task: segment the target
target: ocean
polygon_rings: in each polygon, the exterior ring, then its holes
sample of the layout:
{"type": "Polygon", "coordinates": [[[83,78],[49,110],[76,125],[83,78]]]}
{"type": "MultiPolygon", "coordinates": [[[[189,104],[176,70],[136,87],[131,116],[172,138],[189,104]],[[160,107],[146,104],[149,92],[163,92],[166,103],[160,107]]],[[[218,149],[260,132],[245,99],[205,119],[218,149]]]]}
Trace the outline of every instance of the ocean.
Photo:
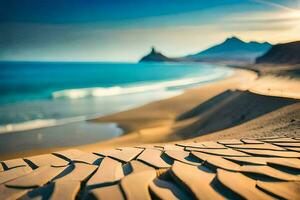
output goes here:
{"type": "MultiPolygon", "coordinates": [[[[181,94],[185,89],[223,78],[230,75],[232,71],[225,67],[202,63],[101,63],[67,62],[0,62],[0,135],[14,134],[17,138],[25,132],[26,134],[35,132],[37,135],[37,129],[40,134],[54,134],[59,126],[78,123],[92,118],[130,109],[153,101],[171,97],[181,94]],[[51,129],[51,127],[56,127],[56,129],[51,129]]],[[[60,135],[66,134],[71,137],[73,132],[81,129],[75,126],[69,130],[70,133],[60,133],[60,135]]],[[[116,129],[118,128],[113,124],[102,125],[101,130],[110,127],[116,129]]],[[[105,139],[121,134],[122,130],[117,130],[113,136],[108,133],[105,139]]],[[[91,140],[97,140],[100,134],[97,130],[91,140]]],[[[71,141],[69,145],[74,145],[71,141]]],[[[68,131],[67,127],[63,130],[68,131]]]]}

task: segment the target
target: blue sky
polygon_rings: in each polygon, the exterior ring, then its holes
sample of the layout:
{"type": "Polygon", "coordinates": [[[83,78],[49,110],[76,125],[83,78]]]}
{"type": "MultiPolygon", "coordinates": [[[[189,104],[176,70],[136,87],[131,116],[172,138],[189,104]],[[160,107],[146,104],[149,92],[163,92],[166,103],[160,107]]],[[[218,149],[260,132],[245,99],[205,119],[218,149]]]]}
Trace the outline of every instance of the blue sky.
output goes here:
{"type": "Polygon", "coordinates": [[[149,51],[150,47],[154,45],[157,49],[170,56],[178,56],[197,52],[223,40],[227,37],[235,35],[245,40],[269,41],[273,43],[286,42],[300,39],[300,0],[214,0],[210,1],[198,0],[79,0],[43,0],[0,0],[0,60],[47,60],[54,61],[58,60],[67,61],[135,61],[149,51]]]}

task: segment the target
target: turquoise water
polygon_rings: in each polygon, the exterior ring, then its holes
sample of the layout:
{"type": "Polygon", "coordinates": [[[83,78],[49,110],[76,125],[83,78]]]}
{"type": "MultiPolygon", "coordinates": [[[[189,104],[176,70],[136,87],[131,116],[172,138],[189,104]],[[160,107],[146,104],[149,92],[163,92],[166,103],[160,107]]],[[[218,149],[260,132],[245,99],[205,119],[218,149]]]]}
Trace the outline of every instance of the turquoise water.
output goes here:
{"type": "Polygon", "coordinates": [[[124,110],[150,102],[180,94],[184,89],[215,80],[228,76],[231,72],[229,69],[208,64],[190,64],[182,63],[178,64],[162,63],[140,63],[136,64],[128,63],[95,63],[45,62],[0,62],[0,133],[5,133],[59,125],[82,121],[96,116],[103,115],[124,110]]]}

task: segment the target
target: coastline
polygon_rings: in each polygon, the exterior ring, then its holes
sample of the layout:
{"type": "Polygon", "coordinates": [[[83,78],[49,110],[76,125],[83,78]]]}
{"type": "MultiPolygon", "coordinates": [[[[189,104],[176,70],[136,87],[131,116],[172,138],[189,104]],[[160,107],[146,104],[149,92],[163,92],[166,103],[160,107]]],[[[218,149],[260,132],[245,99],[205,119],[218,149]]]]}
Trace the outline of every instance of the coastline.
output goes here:
{"type": "MultiPolygon", "coordinates": [[[[23,156],[36,155],[36,154],[53,152],[53,151],[65,149],[75,147],[78,145],[74,146],[75,145],[71,146],[66,145],[65,147],[51,147],[43,148],[32,150],[24,150],[20,152],[12,153],[4,153],[0,154],[0,159],[6,159],[18,157],[23,156]]],[[[152,103],[164,101],[169,99],[173,99],[175,97],[180,96],[187,92],[190,89],[185,89],[185,90],[179,93],[179,95],[174,96],[166,98],[163,98],[159,100],[152,101],[149,103],[144,104],[133,108],[129,108],[128,110],[134,110],[152,103]]],[[[193,90],[194,89],[204,86],[202,85],[207,85],[224,80],[225,80],[233,76],[234,76],[234,70],[232,70],[232,74],[231,74],[220,79],[215,80],[212,82],[205,83],[200,85],[201,86],[193,86],[193,90]]],[[[92,123],[97,119],[102,117],[96,116],[94,117],[85,121],[89,123],[90,124],[101,125],[101,123],[92,123]]],[[[129,132],[128,131],[125,123],[121,123],[123,124],[118,124],[118,127],[121,128],[125,135],[129,132]]],[[[123,111],[112,114],[113,115],[118,113],[122,113],[127,111],[127,108],[126,111],[123,111]]],[[[39,129],[36,129],[36,131],[34,130],[32,131],[37,133],[39,129]]],[[[104,142],[102,141],[104,140],[100,141],[98,142],[104,142]]],[[[53,127],[56,129],[58,128],[53,127]]]]}
{"type": "Polygon", "coordinates": [[[63,147],[59,148],[48,148],[21,152],[12,154],[2,155],[0,159],[5,159],[43,154],[66,149],[74,148],[89,152],[99,149],[110,149],[125,146],[136,146],[149,144],[168,143],[184,140],[197,140],[197,141],[222,139],[243,138],[247,137],[253,138],[278,135],[295,136],[299,137],[299,131],[297,131],[300,113],[300,102],[298,97],[294,95],[299,93],[297,85],[300,83],[296,80],[272,76],[265,78],[265,76],[259,76],[256,72],[244,69],[234,69],[234,73],[230,76],[220,80],[185,90],[184,93],[177,96],[149,103],[140,107],[97,118],[89,121],[93,123],[117,123],[120,128],[124,131],[124,134],[116,138],[84,145],[63,147]],[[278,96],[279,83],[285,79],[287,95],[280,93],[283,96],[278,96]],[[244,105],[250,105],[249,109],[244,105]],[[268,87],[258,87],[263,85],[268,87]]]}
{"type": "Polygon", "coordinates": [[[187,63],[176,64],[172,63],[160,64],[161,63],[145,64],[118,64],[114,63],[107,66],[104,63],[92,64],[80,64],[77,67],[79,71],[83,71],[84,75],[77,74],[73,72],[71,64],[61,66],[63,63],[44,63],[43,67],[49,70],[58,66],[66,68],[66,73],[72,74],[71,78],[65,78],[60,73],[55,74],[60,77],[61,83],[55,79],[53,81],[53,87],[48,88],[44,91],[35,90],[34,83],[47,78],[47,73],[40,73],[37,69],[36,63],[33,62],[21,67],[21,64],[12,64],[6,74],[14,73],[13,70],[17,70],[18,75],[20,67],[26,71],[32,71],[32,73],[39,73],[40,78],[27,85],[31,93],[27,93],[22,92],[22,79],[16,81],[18,91],[12,94],[3,93],[0,102],[0,112],[9,114],[0,116],[0,134],[29,131],[35,129],[53,127],[88,120],[97,117],[119,112],[147,104],[147,103],[171,97],[180,94],[187,88],[193,87],[201,84],[218,80],[228,76],[233,72],[228,68],[212,66],[212,64],[206,63],[195,64],[187,63]],[[116,76],[115,81],[101,75],[108,73],[116,76]],[[135,73],[140,74],[146,74],[142,77],[136,77],[135,73]],[[78,80],[79,75],[86,78],[83,80],[78,80]],[[79,81],[79,85],[74,83],[79,81]]]}
{"type": "MultiPolygon", "coordinates": [[[[227,89],[234,89],[234,86],[232,85],[235,81],[239,82],[239,79],[249,73],[251,74],[252,78],[256,77],[255,73],[251,72],[244,73],[242,70],[234,70],[233,74],[228,77],[210,83],[206,83],[202,85],[190,89],[186,89],[183,93],[177,96],[152,102],[145,105],[125,111],[119,112],[114,114],[96,118],[88,121],[91,122],[96,122],[95,124],[100,124],[97,122],[111,123],[110,121],[116,121],[112,123],[116,123],[123,130],[124,134],[120,137],[114,138],[107,140],[101,141],[94,144],[102,144],[110,143],[110,141],[121,140],[128,135],[135,135],[134,131],[138,128],[139,124],[144,124],[141,128],[145,129],[150,127],[163,125],[171,123],[177,115],[185,111],[190,109],[194,106],[211,98],[220,92],[226,90],[221,85],[224,83],[228,85],[227,89]],[[202,95],[202,97],[198,95],[199,90],[207,91],[205,88],[209,88],[211,87],[217,90],[215,91],[212,90],[209,94],[202,95]],[[124,113],[126,118],[128,117],[128,113],[132,117],[132,121],[121,121],[117,118],[124,113]],[[142,112],[144,116],[149,114],[150,120],[136,116],[141,116],[142,112]],[[189,103],[182,104],[181,101],[188,101],[189,103]],[[175,105],[176,109],[173,109],[175,105]],[[159,112],[153,112],[154,110],[159,112]],[[148,121],[150,123],[146,125],[148,121]],[[240,75],[244,75],[240,77],[240,75]]],[[[1,155],[1,159],[16,158],[14,157],[28,156],[56,151],[74,147],[74,146],[64,146],[66,147],[44,148],[36,150],[32,150],[9,154],[1,155]]],[[[91,144],[76,146],[76,148],[81,147],[85,149],[89,149],[89,146],[93,146],[94,143],[91,144]]]]}

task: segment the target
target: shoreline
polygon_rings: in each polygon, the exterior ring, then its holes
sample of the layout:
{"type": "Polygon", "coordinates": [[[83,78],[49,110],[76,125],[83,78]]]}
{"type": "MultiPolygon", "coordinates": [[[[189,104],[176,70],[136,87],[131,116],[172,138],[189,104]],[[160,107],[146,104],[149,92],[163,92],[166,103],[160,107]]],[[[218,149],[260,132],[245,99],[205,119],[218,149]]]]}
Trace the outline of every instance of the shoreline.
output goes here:
{"type": "MultiPolygon", "coordinates": [[[[37,150],[26,151],[12,154],[1,155],[1,159],[5,159],[30,156],[40,154],[48,153],[60,150],[74,148],[89,152],[91,152],[100,148],[104,150],[125,146],[135,146],[151,144],[168,143],[190,139],[199,141],[206,140],[241,138],[247,137],[252,138],[267,136],[281,135],[290,136],[299,136],[297,129],[298,119],[300,115],[300,102],[298,97],[292,98],[284,95],[278,96],[279,83],[283,80],[273,75],[271,80],[259,75],[254,71],[243,69],[234,69],[233,67],[234,72],[230,77],[220,80],[185,90],[184,93],[177,96],[152,102],[142,106],[128,110],[100,117],[89,121],[96,124],[100,123],[116,123],[125,132],[121,136],[107,140],[84,145],[60,147],[61,148],[48,148],[37,150]],[[244,105],[250,105],[249,111],[244,105]],[[262,85],[266,87],[257,87],[262,85]]],[[[299,93],[298,82],[294,80],[285,79],[285,85],[287,93],[292,96],[299,93]]]]}
{"type": "MultiPolygon", "coordinates": [[[[43,153],[47,153],[52,152],[58,150],[69,149],[67,148],[77,147],[78,145],[74,146],[72,146],[43,148],[36,150],[27,150],[20,152],[15,153],[3,154],[0,155],[0,159],[5,159],[18,157],[25,156],[29,156],[38,154],[43,153]]],[[[128,109],[132,110],[140,108],[146,106],[150,104],[175,98],[178,96],[185,95],[186,91],[196,89],[200,87],[224,80],[225,80],[234,76],[234,71],[236,70],[232,69],[232,74],[221,79],[214,80],[213,82],[204,83],[199,85],[200,86],[195,86],[191,88],[186,89],[181,93],[178,95],[172,97],[164,98],[160,100],[153,101],[149,103],[143,104],[143,105],[128,109]]],[[[118,128],[122,129],[123,133],[121,136],[124,135],[128,135],[126,134],[130,131],[127,128],[126,124],[119,124],[115,122],[106,122],[109,123],[116,123],[118,127],[118,128]]],[[[85,120],[86,122],[98,125],[100,123],[93,123],[97,119],[102,117],[97,116],[90,119],[85,120]]],[[[118,112],[111,114],[112,115],[118,114],[119,113],[126,112],[129,110],[125,110],[125,111],[118,112]]],[[[109,141],[115,138],[111,138],[111,139],[100,141],[96,143],[109,141]]],[[[82,146],[91,145],[89,144],[85,144],[83,145],[79,145],[82,146]]],[[[102,116],[103,117],[107,116],[111,116],[109,115],[102,116]]],[[[35,129],[38,130],[40,129],[35,129]]]]}
{"type": "MultiPolygon", "coordinates": [[[[170,105],[175,103],[179,105],[181,104],[181,101],[185,99],[192,100],[192,98],[197,97],[197,92],[200,88],[205,87],[210,87],[210,85],[220,85],[223,81],[227,82],[233,79],[239,79],[236,73],[239,71],[239,73],[243,73],[239,70],[233,69],[233,73],[228,77],[213,82],[202,84],[193,88],[186,89],[183,93],[173,97],[156,101],[151,102],[141,106],[135,108],[105,116],[96,118],[91,120],[86,120],[89,122],[96,122],[98,125],[98,119],[107,119],[107,117],[118,115],[121,113],[124,113],[142,109],[149,106],[152,107],[152,105],[160,105],[161,103],[166,104],[163,102],[169,102],[170,105]]],[[[131,134],[131,131],[137,129],[132,124],[128,126],[128,123],[122,123],[116,119],[112,119],[116,122],[106,121],[100,121],[106,123],[115,123],[123,130],[123,134],[121,136],[114,138],[90,144],[77,146],[69,146],[63,147],[45,148],[36,150],[32,150],[15,153],[3,155],[0,155],[1,159],[13,158],[22,156],[37,155],[35,154],[47,153],[59,150],[75,147],[80,147],[85,148],[91,145],[110,142],[112,140],[118,139],[131,134]]],[[[185,110],[190,109],[195,105],[199,103],[199,99],[195,98],[190,106],[184,107],[180,109],[180,105],[176,112],[168,112],[171,110],[167,110],[164,112],[160,112],[156,114],[155,120],[151,122],[150,127],[163,124],[170,123],[174,118],[177,115],[185,110]]],[[[209,95],[205,95],[202,101],[206,100],[210,97],[212,97],[219,92],[214,92],[209,95]]],[[[135,118],[133,123],[136,127],[141,121],[135,118]]],[[[253,75],[252,76],[256,77],[253,72],[249,72],[253,75]]],[[[146,125],[143,129],[148,127],[146,125]]],[[[218,91],[223,91],[222,89],[218,91]]],[[[149,113],[149,111],[146,112],[149,113]]]]}
{"type": "MultiPolygon", "coordinates": [[[[139,107],[151,102],[176,96],[183,93],[186,88],[190,88],[216,81],[227,77],[231,75],[232,71],[233,70],[223,65],[217,65],[220,67],[213,68],[210,74],[205,73],[198,76],[185,77],[184,74],[180,78],[172,79],[167,79],[157,80],[152,83],[150,82],[139,82],[132,84],[118,85],[106,87],[92,87],[67,89],[63,89],[51,92],[52,98],[50,99],[41,99],[32,101],[16,102],[9,104],[1,104],[1,108],[3,113],[7,112],[11,109],[13,113],[18,112],[19,107],[25,107],[27,106],[44,117],[40,118],[29,116],[25,119],[18,119],[18,115],[15,114],[17,119],[14,121],[10,118],[7,119],[3,117],[4,122],[0,127],[0,134],[23,132],[39,129],[64,125],[84,121],[88,121],[103,116],[139,107]],[[64,107],[69,107],[71,105],[85,108],[86,112],[78,111],[63,110],[64,107]],[[83,107],[87,104],[86,102],[95,104],[95,100],[97,104],[94,111],[83,107]],[[47,110],[56,110],[57,108],[62,109],[61,113],[56,114],[47,110]],[[90,96],[93,97],[97,97],[101,96],[103,98],[85,98],[90,96]],[[64,97],[68,100],[72,99],[72,102],[64,101],[64,97]],[[39,109],[46,110],[40,114],[39,109]],[[106,108],[107,104],[111,105],[107,108],[106,108]],[[53,95],[58,97],[53,98],[53,95]]],[[[200,67],[207,68],[208,63],[204,63],[203,67],[200,63],[200,67]]],[[[199,66],[195,65],[196,69],[199,69],[199,66]]],[[[24,115],[27,116],[26,109],[24,115]]]]}

